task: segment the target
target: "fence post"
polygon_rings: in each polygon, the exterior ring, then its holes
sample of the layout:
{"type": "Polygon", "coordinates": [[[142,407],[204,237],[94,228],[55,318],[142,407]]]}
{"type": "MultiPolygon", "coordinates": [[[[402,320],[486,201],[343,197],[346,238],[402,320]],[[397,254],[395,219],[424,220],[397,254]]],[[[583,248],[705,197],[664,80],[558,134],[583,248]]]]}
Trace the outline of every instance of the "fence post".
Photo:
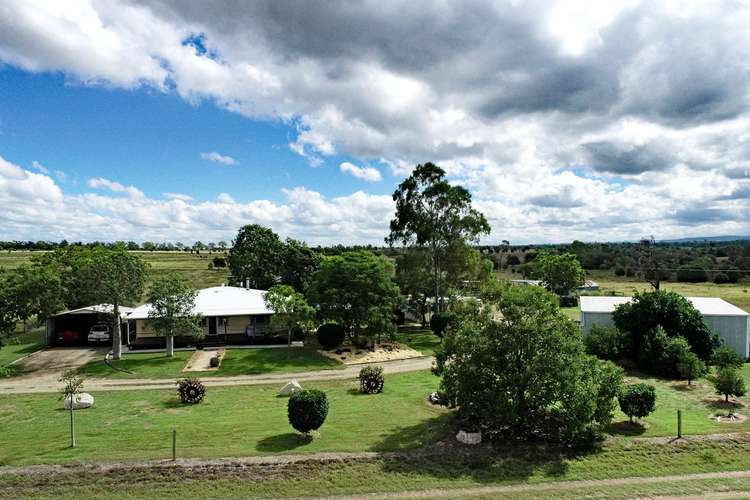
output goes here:
{"type": "Polygon", "coordinates": [[[173,429],[172,436],[172,461],[176,461],[176,429],[173,429]]]}
{"type": "Polygon", "coordinates": [[[682,438],[682,414],[681,410],[677,409],[678,429],[678,433],[677,435],[678,439],[682,438]]]}

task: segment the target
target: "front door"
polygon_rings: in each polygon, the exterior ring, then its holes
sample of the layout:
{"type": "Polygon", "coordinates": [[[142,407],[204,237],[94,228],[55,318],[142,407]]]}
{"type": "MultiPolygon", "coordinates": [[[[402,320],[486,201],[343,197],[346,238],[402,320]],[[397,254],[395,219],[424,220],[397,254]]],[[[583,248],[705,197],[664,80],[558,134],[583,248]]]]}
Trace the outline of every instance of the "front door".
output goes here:
{"type": "Polygon", "coordinates": [[[208,335],[213,336],[217,335],[217,318],[215,317],[209,317],[208,320],[208,335]]]}

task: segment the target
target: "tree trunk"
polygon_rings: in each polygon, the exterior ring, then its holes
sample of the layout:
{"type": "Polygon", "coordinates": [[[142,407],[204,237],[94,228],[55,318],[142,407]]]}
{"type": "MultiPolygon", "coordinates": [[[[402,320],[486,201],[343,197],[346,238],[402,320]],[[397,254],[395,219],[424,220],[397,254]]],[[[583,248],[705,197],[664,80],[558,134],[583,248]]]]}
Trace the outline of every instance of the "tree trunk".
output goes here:
{"type": "Polygon", "coordinates": [[[119,304],[116,299],[113,304],[114,327],[113,338],[113,347],[112,351],[114,360],[119,360],[122,356],[122,345],[121,324],[120,315],[119,304]]]}
{"type": "Polygon", "coordinates": [[[434,308],[435,313],[439,313],[441,309],[440,308],[440,295],[439,272],[439,261],[438,250],[436,246],[433,246],[433,272],[435,301],[434,308]]]}
{"type": "Polygon", "coordinates": [[[168,334],[166,338],[166,356],[169,357],[173,357],[174,355],[174,337],[172,334],[168,334]]]}
{"type": "Polygon", "coordinates": [[[288,331],[288,337],[287,360],[289,360],[291,356],[291,352],[292,332],[292,328],[289,328],[288,331]]]}
{"type": "Polygon", "coordinates": [[[729,394],[725,394],[725,402],[729,403],[728,402],[729,394]]]}
{"type": "Polygon", "coordinates": [[[71,448],[75,448],[75,440],[74,419],[74,411],[73,406],[75,398],[75,394],[71,394],[70,409],[70,430],[71,448]]]}

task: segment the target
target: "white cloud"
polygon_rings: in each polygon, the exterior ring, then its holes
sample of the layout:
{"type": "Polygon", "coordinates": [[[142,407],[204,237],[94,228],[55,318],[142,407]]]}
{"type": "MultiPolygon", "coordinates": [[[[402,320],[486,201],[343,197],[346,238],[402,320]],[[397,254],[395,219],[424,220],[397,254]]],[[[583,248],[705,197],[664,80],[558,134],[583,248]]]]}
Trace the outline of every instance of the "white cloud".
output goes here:
{"type": "Polygon", "coordinates": [[[35,160],[33,161],[32,162],[32,168],[44,174],[48,174],[49,170],[43,165],[39,162],[35,160]]]}
{"type": "Polygon", "coordinates": [[[370,182],[376,182],[382,180],[381,172],[377,169],[372,167],[359,167],[349,162],[344,162],[340,164],[340,170],[342,173],[349,174],[357,178],[370,182]]]}
{"type": "Polygon", "coordinates": [[[191,196],[185,194],[179,193],[164,192],[162,195],[165,199],[171,200],[190,201],[193,199],[191,196]]]}
{"type": "Polygon", "coordinates": [[[133,186],[126,186],[118,182],[99,177],[100,178],[92,178],[88,180],[87,185],[92,188],[97,189],[103,189],[118,193],[124,193],[131,197],[140,198],[144,196],[143,192],[133,186]]]}
{"type": "Polygon", "coordinates": [[[216,199],[220,202],[218,203],[229,204],[234,204],[236,203],[234,199],[229,194],[225,193],[220,193],[216,199]]]}
{"type": "Polygon", "coordinates": [[[214,151],[215,152],[202,153],[200,155],[202,159],[225,165],[230,166],[238,164],[236,160],[230,156],[221,154],[214,151]]]}

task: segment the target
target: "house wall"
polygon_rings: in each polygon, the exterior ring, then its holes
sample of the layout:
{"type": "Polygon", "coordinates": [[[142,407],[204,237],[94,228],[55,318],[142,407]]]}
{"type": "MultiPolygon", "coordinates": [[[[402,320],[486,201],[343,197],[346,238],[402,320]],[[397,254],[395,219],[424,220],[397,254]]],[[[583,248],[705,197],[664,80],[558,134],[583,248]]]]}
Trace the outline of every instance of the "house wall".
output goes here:
{"type": "MultiPolygon", "coordinates": [[[[247,325],[253,325],[259,334],[265,333],[266,329],[270,322],[270,315],[243,315],[239,316],[227,316],[226,332],[223,324],[217,320],[217,335],[245,335],[247,325]]],[[[138,338],[148,338],[159,337],[150,325],[151,320],[135,320],[136,331],[138,338]]],[[[201,322],[201,326],[203,333],[207,336],[209,331],[208,322],[208,317],[204,317],[201,322]]]]}
{"type": "MultiPolygon", "coordinates": [[[[747,358],[750,354],[749,350],[750,336],[750,317],[744,316],[710,316],[704,315],[704,320],[709,327],[720,336],[724,343],[742,357],[747,358]]],[[[581,312],[581,330],[584,335],[588,334],[593,324],[595,324],[605,327],[614,326],[612,313],[603,313],[581,312]]]]}

